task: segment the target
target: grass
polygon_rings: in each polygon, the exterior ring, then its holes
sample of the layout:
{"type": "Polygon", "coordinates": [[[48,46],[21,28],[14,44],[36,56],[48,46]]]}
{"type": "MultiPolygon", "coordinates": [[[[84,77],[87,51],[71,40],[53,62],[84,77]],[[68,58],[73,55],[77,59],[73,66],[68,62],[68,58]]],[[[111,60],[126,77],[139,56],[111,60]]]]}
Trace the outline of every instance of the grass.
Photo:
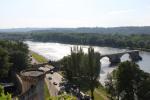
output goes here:
{"type": "MultiPolygon", "coordinates": [[[[109,95],[106,91],[102,86],[100,86],[96,88],[94,92],[94,100],[109,100],[107,96],[109,95]]],[[[92,93],[89,91],[85,92],[89,95],[92,93]]]]}
{"type": "Polygon", "coordinates": [[[45,82],[44,87],[44,94],[45,100],[49,100],[50,98],[50,96],[48,88],[45,82]]]}
{"type": "MultiPolygon", "coordinates": [[[[97,86],[94,91],[94,100],[110,100],[108,98],[109,94],[107,93],[105,89],[102,85],[98,83],[97,86]]],[[[82,80],[80,81],[76,82],[78,81],[73,81],[74,84],[79,85],[80,85],[80,87],[81,91],[85,93],[86,94],[91,95],[90,88],[89,89],[89,84],[87,84],[88,82],[87,83],[85,79],[84,81],[82,80]]]]}
{"type": "Polygon", "coordinates": [[[48,60],[44,57],[34,52],[31,52],[31,54],[35,60],[39,62],[40,63],[48,62],[46,61],[48,60]]]}

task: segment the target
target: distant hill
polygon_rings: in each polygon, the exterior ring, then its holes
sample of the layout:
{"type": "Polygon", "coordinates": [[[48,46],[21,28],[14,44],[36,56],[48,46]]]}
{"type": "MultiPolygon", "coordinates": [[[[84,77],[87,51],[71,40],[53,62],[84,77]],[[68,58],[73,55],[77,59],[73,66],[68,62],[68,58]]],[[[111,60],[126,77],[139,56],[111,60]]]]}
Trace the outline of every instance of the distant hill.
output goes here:
{"type": "Polygon", "coordinates": [[[19,32],[24,32],[22,33],[31,32],[49,32],[64,33],[95,33],[108,34],[112,34],[116,33],[121,34],[150,34],[150,26],[144,26],[142,27],[111,27],[107,28],[99,27],[92,27],[94,28],[87,27],[71,28],[20,28],[4,29],[0,29],[0,32],[12,32],[10,33],[19,32]]]}

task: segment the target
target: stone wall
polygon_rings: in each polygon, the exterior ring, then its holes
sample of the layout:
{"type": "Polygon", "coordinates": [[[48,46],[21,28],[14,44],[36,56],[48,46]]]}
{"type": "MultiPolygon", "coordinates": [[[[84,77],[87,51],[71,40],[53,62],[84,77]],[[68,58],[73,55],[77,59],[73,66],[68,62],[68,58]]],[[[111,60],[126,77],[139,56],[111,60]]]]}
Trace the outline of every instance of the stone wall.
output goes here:
{"type": "Polygon", "coordinates": [[[36,76],[32,77],[34,76],[24,76],[20,75],[22,82],[22,92],[20,96],[19,95],[19,100],[45,100],[44,97],[44,84],[45,84],[44,82],[45,74],[41,74],[43,75],[36,76]]]}

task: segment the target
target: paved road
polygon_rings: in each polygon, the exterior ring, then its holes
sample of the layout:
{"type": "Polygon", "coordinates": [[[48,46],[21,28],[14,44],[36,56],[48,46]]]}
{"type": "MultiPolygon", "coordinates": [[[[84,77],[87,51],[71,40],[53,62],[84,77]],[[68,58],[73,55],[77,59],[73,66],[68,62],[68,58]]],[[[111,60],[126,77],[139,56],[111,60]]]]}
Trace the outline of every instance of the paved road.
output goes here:
{"type": "MultiPolygon", "coordinates": [[[[45,80],[49,90],[49,93],[54,96],[58,96],[57,95],[61,88],[59,84],[62,82],[62,78],[63,78],[61,75],[56,72],[55,71],[52,75],[51,73],[46,74],[45,80]],[[58,84],[56,85],[54,85],[54,82],[58,84]]],[[[46,72],[53,68],[53,66],[46,65],[45,67],[41,67],[38,69],[44,70],[46,72]]]]}
{"type": "Polygon", "coordinates": [[[58,84],[54,86],[56,87],[56,88],[59,92],[60,88],[59,83],[63,82],[62,81],[62,79],[63,77],[59,74],[55,72],[52,74],[47,74],[46,76],[49,80],[49,77],[53,78],[49,81],[53,84],[55,82],[58,84]]]}
{"type": "MultiPolygon", "coordinates": [[[[57,95],[60,90],[59,82],[60,84],[62,82],[62,78],[64,78],[59,74],[55,72],[52,74],[50,73],[46,74],[45,81],[49,90],[49,93],[54,96],[58,96],[57,95]],[[56,85],[52,84],[55,83],[54,82],[58,84],[56,85]]],[[[44,67],[40,67],[39,69],[45,71],[45,72],[50,71],[48,70],[55,68],[53,66],[49,65],[45,65],[44,67]]],[[[39,64],[38,61],[36,61],[32,56],[32,62],[30,63],[35,64],[39,64]]]]}

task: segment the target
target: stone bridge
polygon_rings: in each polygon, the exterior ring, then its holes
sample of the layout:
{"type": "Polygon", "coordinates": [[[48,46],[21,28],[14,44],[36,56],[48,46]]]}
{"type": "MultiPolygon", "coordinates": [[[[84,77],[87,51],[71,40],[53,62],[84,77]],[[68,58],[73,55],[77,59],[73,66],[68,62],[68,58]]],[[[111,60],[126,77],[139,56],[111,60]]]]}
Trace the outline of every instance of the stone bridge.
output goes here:
{"type": "Polygon", "coordinates": [[[111,54],[101,55],[101,59],[104,57],[108,57],[110,62],[112,63],[110,64],[115,64],[120,63],[121,59],[121,57],[125,54],[129,54],[130,59],[133,61],[135,61],[142,60],[141,56],[139,54],[139,50],[133,50],[129,51],[126,51],[124,52],[111,54]]]}
{"type": "MultiPolygon", "coordinates": [[[[138,50],[129,50],[131,51],[120,52],[122,53],[117,53],[109,54],[101,55],[101,56],[100,60],[101,59],[104,57],[108,57],[110,62],[112,63],[110,64],[116,64],[121,62],[121,57],[125,54],[129,54],[129,58],[133,61],[143,60],[142,59],[142,58],[139,54],[140,51],[138,50]]],[[[45,67],[43,66],[48,65],[51,63],[49,62],[44,62],[46,63],[36,64],[32,65],[33,68],[45,67]]]]}

